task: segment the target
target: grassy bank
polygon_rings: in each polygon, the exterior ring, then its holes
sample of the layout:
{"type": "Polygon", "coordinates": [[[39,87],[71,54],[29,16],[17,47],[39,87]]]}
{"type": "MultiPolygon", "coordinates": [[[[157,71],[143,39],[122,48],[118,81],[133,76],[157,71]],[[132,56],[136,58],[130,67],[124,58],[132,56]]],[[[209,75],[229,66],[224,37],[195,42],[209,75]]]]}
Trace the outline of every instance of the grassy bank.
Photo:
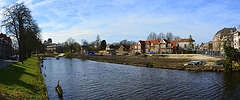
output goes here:
{"type": "Polygon", "coordinates": [[[47,90],[44,81],[40,72],[40,69],[38,59],[35,55],[34,57],[30,58],[27,59],[23,64],[20,62],[15,63],[8,66],[4,68],[0,69],[0,97],[1,95],[5,98],[8,99],[48,99],[47,94],[47,90]]]}
{"type": "Polygon", "coordinates": [[[54,57],[62,53],[41,53],[43,54],[39,54],[39,56],[50,57],[54,57]]]}
{"type": "MultiPolygon", "coordinates": [[[[106,56],[102,56],[84,55],[86,56],[81,56],[77,58],[88,60],[91,60],[105,62],[113,63],[130,65],[148,67],[152,67],[168,69],[186,70],[189,71],[212,71],[223,72],[224,70],[224,68],[222,67],[217,67],[198,65],[191,65],[185,66],[183,65],[187,63],[192,60],[191,59],[183,58],[171,58],[160,56],[146,56],[142,55],[136,56],[112,56],[110,55],[106,56]]],[[[239,67],[232,70],[235,71],[240,71],[239,67]]]]}

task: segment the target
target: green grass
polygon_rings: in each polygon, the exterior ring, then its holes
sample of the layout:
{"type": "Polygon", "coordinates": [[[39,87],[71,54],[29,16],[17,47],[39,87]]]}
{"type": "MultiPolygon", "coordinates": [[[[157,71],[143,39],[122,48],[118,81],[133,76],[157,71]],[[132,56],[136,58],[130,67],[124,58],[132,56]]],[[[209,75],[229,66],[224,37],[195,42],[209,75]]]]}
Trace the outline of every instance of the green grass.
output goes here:
{"type": "Polygon", "coordinates": [[[41,56],[55,56],[60,54],[62,53],[44,53],[46,54],[43,53],[38,55],[41,56]]]}
{"type": "Polygon", "coordinates": [[[0,69],[0,95],[4,96],[7,99],[48,99],[47,95],[46,97],[47,92],[46,85],[45,87],[44,81],[40,72],[40,68],[39,64],[38,59],[35,55],[34,57],[26,59],[23,64],[20,62],[15,63],[5,67],[5,68],[0,69]],[[13,69],[8,69],[11,68],[13,69]]]}

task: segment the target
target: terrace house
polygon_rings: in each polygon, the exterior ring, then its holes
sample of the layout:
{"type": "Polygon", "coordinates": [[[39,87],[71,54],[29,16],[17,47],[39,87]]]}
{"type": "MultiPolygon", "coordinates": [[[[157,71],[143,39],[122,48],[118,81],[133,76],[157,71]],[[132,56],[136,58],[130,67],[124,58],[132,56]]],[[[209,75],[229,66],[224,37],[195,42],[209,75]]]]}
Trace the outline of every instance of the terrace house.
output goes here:
{"type": "Polygon", "coordinates": [[[164,39],[162,40],[154,40],[144,41],[140,41],[131,47],[133,47],[133,52],[136,53],[136,52],[143,53],[153,52],[158,53],[172,53],[177,51],[178,47],[178,42],[176,41],[168,41],[164,39]]]}

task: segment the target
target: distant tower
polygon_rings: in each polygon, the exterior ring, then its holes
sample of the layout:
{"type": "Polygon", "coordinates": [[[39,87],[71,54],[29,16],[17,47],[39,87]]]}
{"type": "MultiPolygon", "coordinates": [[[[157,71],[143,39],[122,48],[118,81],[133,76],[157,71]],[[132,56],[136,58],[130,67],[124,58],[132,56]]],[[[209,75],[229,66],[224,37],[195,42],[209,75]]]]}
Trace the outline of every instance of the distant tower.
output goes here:
{"type": "Polygon", "coordinates": [[[52,43],[52,39],[50,38],[49,37],[47,42],[49,43],[52,43]]]}

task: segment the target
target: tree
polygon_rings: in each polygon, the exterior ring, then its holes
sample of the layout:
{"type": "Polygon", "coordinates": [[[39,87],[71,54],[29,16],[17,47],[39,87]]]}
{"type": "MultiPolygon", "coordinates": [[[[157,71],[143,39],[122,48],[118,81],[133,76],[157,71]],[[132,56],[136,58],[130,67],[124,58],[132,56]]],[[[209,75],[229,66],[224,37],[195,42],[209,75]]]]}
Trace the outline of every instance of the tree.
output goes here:
{"type": "Polygon", "coordinates": [[[178,36],[174,36],[174,40],[176,41],[180,41],[181,38],[178,36]]]}
{"type": "Polygon", "coordinates": [[[147,38],[147,40],[157,40],[157,34],[153,32],[151,32],[147,38]]]}
{"type": "Polygon", "coordinates": [[[69,52],[74,51],[78,51],[76,50],[80,48],[80,44],[76,42],[73,38],[69,38],[65,41],[67,42],[64,42],[64,46],[66,51],[71,51],[69,52]]]}
{"type": "Polygon", "coordinates": [[[231,72],[232,70],[232,61],[237,57],[235,56],[236,52],[238,51],[229,45],[226,45],[226,41],[224,44],[224,50],[227,57],[224,65],[224,71],[227,72],[231,72]]]}
{"type": "Polygon", "coordinates": [[[6,29],[6,32],[15,35],[13,36],[17,39],[19,50],[19,61],[23,62],[27,57],[26,55],[28,51],[29,52],[30,52],[35,49],[33,48],[37,49],[36,45],[39,44],[41,44],[40,34],[40,30],[37,25],[35,21],[33,21],[33,19],[31,15],[31,11],[22,3],[20,4],[16,3],[11,6],[5,8],[3,13],[4,15],[4,19],[2,22],[2,27],[3,25],[6,29]]]}
{"type": "Polygon", "coordinates": [[[101,39],[99,35],[97,35],[96,42],[96,47],[98,50],[101,42],[101,39]]]}
{"type": "Polygon", "coordinates": [[[157,35],[157,40],[160,40],[165,39],[165,34],[161,32],[162,33],[159,33],[158,37],[157,35]]]}
{"type": "Polygon", "coordinates": [[[173,34],[171,32],[167,32],[166,35],[166,39],[169,41],[173,40],[173,34]]]}
{"type": "Polygon", "coordinates": [[[104,40],[102,40],[100,46],[100,50],[105,50],[106,48],[106,41],[104,40]]]}
{"type": "Polygon", "coordinates": [[[235,58],[236,60],[236,55],[235,55],[237,52],[237,50],[232,47],[231,46],[231,42],[233,41],[231,41],[233,37],[231,36],[227,36],[222,39],[224,52],[225,52],[226,59],[224,65],[224,71],[227,72],[231,72],[232,70],[232,63],[234,60],[235,58]]]}

